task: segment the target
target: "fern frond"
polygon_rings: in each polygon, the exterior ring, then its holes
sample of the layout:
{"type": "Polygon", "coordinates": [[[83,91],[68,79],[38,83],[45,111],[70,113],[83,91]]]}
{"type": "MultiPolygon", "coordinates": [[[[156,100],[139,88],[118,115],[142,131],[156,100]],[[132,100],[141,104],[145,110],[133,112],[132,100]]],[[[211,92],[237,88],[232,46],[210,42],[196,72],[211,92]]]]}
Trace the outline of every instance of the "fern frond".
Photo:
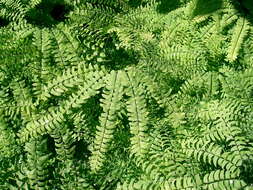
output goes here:
{"type": "Polygon", "coordinates": [[[31,0],[29,6],[31,8],[33,8],[40,4],[42,0],[31,0]]]}
{"type": "Polygon", "coordinates": [[[0,16],[9,20],[14,21],[18,21],[24,19],[26,12],[26,8],[23,3],[22,0],[2,0],[0,3],[0,16]]]}
{"type": "Polygon", "coordinates": [[[68,37],[67,39],[67,34],[68,36],[70,35],[66,33],[70,32],[65,30],[67,29],[61,28],[59,26],[59,28],[55,30],[51,30],[51,33],[54,40],[55,45],[52,47],[55,47],[54,52],[55,61],[59,66],[60,67],[64,68],[66,66],[73,65],[77,65],[77,62],[80,62],[81,60],[76,53],[78,46],[76,46],[76,43],[72,37],[71,42],[68,37]]]}
{"type": "Polygon", "coordinates": [[[18,148],[16,143],[15,136],[11,129],[8,128],[4,120],[0,117],[0,149],[0,153],[1,161],[4,158],[10,158],[14,156],[18,152],[18,148]]]}
{"type": "Polygon", "coordinates": [[[95,188],[87,182],[87,179],[83,176],[81,176],[79,170],[78,172],[78,167],[75,166],[75,162],[74,164],[73,162],[69,164],[65,164],[68,166],[64,166],[60,165],[57,169],[58,174],[60,174],[60,175],[56,177],[59,178],[60,182],[60,183],[55,184],[54,187],[55,188],[62,190],[68,189],[83,190],[83,189],[88,190],[95,190],[95,188]]]}
{"type": "Polygon", "coordinates": [[[15,118],[19,112],[16,110],[17,106],[15,101],[14,101],[12,97],[9,96],[10,94],[6,88],[0,91],[0,112],[2,116],[7,116],[7,115],[12,118],[15,118]]]}
{"type": "MultiPolygon", "coordinates": [[[[89,74],[89,72],[94,72],[99,69],[98,67],[89,65],[90,66],[86,66],[84,63],[80,63],[78,66],[74,66],[67,69],[62,72],[62,75],[58,75],[57,77],[52,80],[48,81],[46,85],[41,87],[41,93],[38,98],[38,102],[40,100],[45,100],[53,96],[60,96],[65,93],[71,89],[75,88],[73,87],[78,87],[78,85],[81,85],[85,79],[89,74]]],[[[101,70],[103,70],[102,67],[101,70]]]]}
{"type": "Polygon", "coordinates": [[[217,171],[213,171],[203,177],[203,188],[214,189],[224,189],[224,188],[229,190],[238,189],[242,189],[247,186],[245,182],[244,181],[239,179],[238,176],[233,173],[223,170],[215,170],[217,171]]]}
{"type": "Polygon", "coordinates": [[[153,183],[150,181],[144,179],[142,180],[137,181],[131,180],[129,181],[117,186],[116,190],[127,190],[131,189],[140,190],[144,189],[147,190],[151,190],[160,189],[160,184],[158,183],[153,183]]]}
{"type": "Polygon", "coordinates": [[[190,177],[184,176],[186,177],[176,179],[166,182],[165,181],[164,188],[165,190],[170,189],[176,190],[183,189],[195,189],[193,190],[202,189],[220,189],[220,190],[225,188],[230,189],[238,189],[242,188],[246,186],[246,183],[243,181],[238,179],[237,180],[235,175],[223,170],[215,170],[217,171],[213,171],[208,174],[206,174],[203,178],[199,175],[193,176],[194,177],[190,177]]]}
{"type": "Polygon", "coordinates": [[[148,190],[231,189],[251,189],[253,175],[253,129],[253,100],[252,37],[251,11],[244,7],[247,3],[224,0],[140,0],[0,0],[0,189],[55,189],[59,190],[90,189],[148,190]]]}
{"type": "MultiPolygon", "coordinates": [[[[97,30],[104,31],[104,29],[110,25],[110,23],[118,11],[116,7],[116,9],[112,6],[106,2],[90,1],[86,1],[82,2],[78,1],[73,2],[76,4],[76,9],[70,12],[69,17],[71,22],[76,24],[73,25],[80,26],[85,26],[89,28],[90,30],[94,31],[94,29],[97,30]]],[[[113,2],[116,3],[116,2],[117,1],[113,2]]]]}
{"type": "Polygon", "coordinates": [[[43,189],[47,189],[49,186],[48,178],[49,176],[48,166],[48,162],[50,155],[51,154],[47,154],[47,139],[44,138],[43,140],[39,142],[36,140],[30,142],[26,142],[25,149],[28,154],[27,155],[27,162],[26,166],[24,166],[21,172],[17,173],[19,180],[18,179],[18,184],[19,188],[25,188],[25,186],[28,186],[29,188],[42,190],[43,189]]]}
{"type": "Polygon", "coordinates": [[[125,80],[128,87],[126,94],[130,97],[127,101],[127,108],[129,120],[130,129],[130,133],[134,136],[130,138],[132,146],[131,149],[131,153],[137,157],[142,158],[143,158],[148,148],[147,135],[146,133],[148,128],[147,129],[148,119],[148,112],[145,103],[145,98],[144,100],[145,93],[144,88],[141,83],[140,80],[137,75],[138,74],[131,70],[125,73],[125,80]]]}
{"type": "Polygon", "coordinates": [[[49,134],[54,138],[55,146],[56,151],[58,159],[61,160],[65,160],[72,159],[74,155],[76,146],[74,144],[73,132],[66,127],[59,129],[57,129],[49,134]]]}
{"type": "Polygon", "coordinates": [[[237,21],[239,17],[240,16],[236,13],[238,12],[233,12],[229,14],[225,14],[222,19],[220,23],[221,27],[225,28],[227,26],[237,21]]]}
{"type": "Polygon", "coordinates": [[[175,178],[174,178],[167,180],[162,179],[161,181],[154,183],[150,181],[141,180],[137,181],[132,180],[121,185],[118,185],[117,190],[125,190],[130,189],[143,190],[141,189],[154,190],[158,189],[165,190],[185,190],[192,189],[190,190],[207,189],[217,189],[221,190],[225,188],[231,190],[244,188],[248,185],[242,180],[236,178],[238,177],[234,175],[229,172],[222,170],[217,170],[211,172],[207,174],[203,177],[199,175],[191,176],[186,176],[175,178]]]}
{"type": "Polygon", "coordinates": [[[32,114],[35,109],[35,107],[33,103],[31,92],[29,92],[28,88],[25,83],[25,81],[16,81],[14,80],[11,85],[12,90],[13,89],[12,93],[13,91],[14,98],[17,103],[16,106],[17,106],[17,110],[21,115],[25,122],[29,121],[32,114]]]}
{"type": "Polygon", "coordinates": [[[86,81],[82,84],[80,89],[77,93],[73,93],[68,99],[61,103],[62,104],[58,107],[54,107],[49,110],[47,114],[39,118],[36,116],[37,117],[37,121],[29,122],[19,133],[19,135],[21,139],[21,141],[26,141],[31,137],[35,138],[46,133],[47,132],[53,131],[54,129],[58,128],[61,122],[64,121],[64,115],[67,114],[71,113],[71,111],[75,108],[80,108],[82,104],[86,102],[87,99],[99,93],[99,89],[104,86],[104,79],[105,75],[102,71],[100,72],[96,72],[90,73],[90,74],[86,81]]]}
{"type": "Polygon", "coordinates": [[[169,61],[169,62],[174,65],[170,67],[172,68],[164,68],[166,69],[165,71],[174,73],[179,70],[177,67],[181,68],[182,72],[183,73],[178,73],[178,75],[186,75],[185,69],[187,69],[189,73],[189,75],[191,75],[195,72],[201,71],[205,70],[205,63],[202,63],[205,61],[203,55],[206,52],[188,50],[187,48],[181,47],[161,47],[162,51],[163,52],[161,53],[165,55],[165,59],[169,61]],[[175,62],[177,66],[174,69],[175,62]]]}
{"type": "Polygon", "coordinates": [[[231,62],[236,60],[238,56],[239,52],[239,51],[241,48],[241,46],[248,32],[249,28],[247,20],[244,18],[239,18],[235,27],[234,30],[232,37],[230,46],[228,50],[227,60],[231,62]]]}
{"type": "Polygon", "coordinates": [[[222,148],[219,146],[207,141],[205,142],[200,140],[197,140],[193,141],[189,141],[189,142],[185,144],[183,142],[183,150],[189,157],[193,157],[199,161],[201,162],[202,161],[206,163],[208,163],[217,167],[218,166],[233,173],[238,173],[239,166],[237,161],[235,160],[229,160],[221,155],[222,153],[222,148]]]}
{"type": "Polygon", "coordinates": [[[51,57],[50,59],[52,48],[52,40],[50,35],[50,31],[46,29],[37,30],[38,30],[28,32],[33,34],[33,44],[36,48],[37,49],[36,56],[37,60],[35,60],[34,65],[33,63],[32,69],[34,68],[36,73],[38,73],[39,79],[40,80],[44,81],[43,82],[47,81],[47,80],[55,75],[51,72],[48,72],[52,69],[50,67],[51,57]]]}
{"type": "Polygon", "coordinates": [[[120,80],[122,74],[123,73],[119,72],[112,71],[108,77],[106,84],[106,92],[104,92],[103,96],[102,94],[103,98],[101,101],[102,102],[103,112],[99,119],[100,123],[100,124],[97,128],[97,130],[92,151],[92,155],[90,158],[90,162],[91,170],[96,172],[97,171],[102,167],[105,156],[105,154],[108,148],[109,144],[112,140],[114,130],[116,126],[116,122],[117,112],[119,111],[120,107],[120,101],[123,95],[123,88],[120,80]]]}
{"type": "MultiPolygon", "coordinates": [[[[146,86],[146,90],[150,97],[153,97],[160,106],[165,108],[167,106],[167,102],[163,99],[160,97],[165,95],[164,94],[162,95],[161,89],[160,89],[158,84],[159,84],[158,82],[151,78],[151,76],[147,75],[145,74],[147,73],[143,73],[139,74],[144,76],[142,76],[142,81],[145,85],[146,86]]],[[[167,91],[168,97],[171,93],[171,89],[168,93],[167,91]]]]}
{"type": "Polygon", "coordinates": [[[163,27],[163,23],[165,19],[160,14],[159,15],[155,9],[155,4],[151,4],[141,8],[137,8],[136,10],[129,11],[129,13],[118,17],[117,18],[115,22],[114,26],[111,27],[108,32],[111,33],[116,33],[119,39],[119,43],[116,46],[121,47],[128,50],[133,49],[138,51],[141,53],[143,49],[144,44],[150,42],[154,42],[156,35],[161,29],[163,27]]]}

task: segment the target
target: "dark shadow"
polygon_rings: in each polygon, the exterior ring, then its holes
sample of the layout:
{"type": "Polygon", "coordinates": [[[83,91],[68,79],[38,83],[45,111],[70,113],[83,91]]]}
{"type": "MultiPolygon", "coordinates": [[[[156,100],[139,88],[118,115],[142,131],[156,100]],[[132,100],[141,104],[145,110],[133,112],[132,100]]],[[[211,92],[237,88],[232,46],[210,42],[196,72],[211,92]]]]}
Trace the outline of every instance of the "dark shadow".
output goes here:
{"type": "Polygon", "coordinates": [[[124,48],[116,48],[115,44],[118,43],[118,40],[116,36],[114,37],[116,38],[110,37],[109,37],[104,41],[106,45],[104,46],[107,47],[105,52],[107,61],[103,63],[100,64],[103,65],[110,70],[120,70],[125,68],[128,66],[137,64],[139,59],[139,53],[132,49],[125,50],[124,48]]]}
{"type": "Polygon", "coordinates": [[[62,4],[55,4],[53,8],[50,13],[51,17],[56,21],[61,22],[65,20],[66,19],[66,15],[69,13],[70,9],[71,8],[67,6],[62,4]]]}
{"type": "Polygon", "coordinates": [[[57,154],[55,149],[55,145],[54,138],[49,135],[46,135],[43,137],[47,138],[47,146],[48,152],[50,152],[52,157],[56,156],[57,154]]]}
{"type": "Polygon", "coordinates": [[[10,22],[7,20],[3,18],[0,18],[0,27],[4,27],[8,25],[10,22]]]}
{"type": "Polygon", "coordinates": [[[35,25],[39,27],[51,27],[54,25],[59,23],[60,22],[64,22],[67,17],[67,15],[72,9],[72,7],[68,5],[66,5],[60,2],[51,1],[47,0],[44,0],[38,5],[34,8],[29,11],[26,18],[28,22],[35,25]]]}
{"type": "Polygon", "coordinates": [[[146,4],[141,1],[143,0],[129,0],[128,4],[130,7],[137,8],[137,7],[145,5],[146,4]]]}
{"type": "Polygon", "coordinates": [[[232,2],[234,6],[234,8],[238,10],[241,14],[243,16],[253,25],[253,3],[249,1],[252,1],[250,0],[237,0],[232,2]]]}
{"type": "Polygon", "coordinates": [[[76,147],[75,148],[74,158],[80,160],[85,160],[87,161],[91,154],[90,150],[88,148],[88,144],[82,140],[78,141],[76,141],[75,144],[76,147]]]}
{"type": "Polygon", "coordinates": [[[179,0],[158,0],[159,4],[157,7],[157,11],[160,13],[164,14],[169,13],[169,12],[174,10],[178,8],[181,4],[179,0]]]}
{"type": "Polygon", "coordinates": [[[253,161],[252,157],[248,156],[248,158],[243,160],[242,165],[240,168],[242,178],[245,182],[249,184],[250,183],[252,183],[253,179],[253,161]]]}
{"type": "Polygon", "coordinates": [[[253,15],[253,4],[252,0],[238,0],[236,1],[238,2],[232,2],[236,5],[236,3],[239,5],[236,6],[235,7],[237,8],[242,10],[240,11],[242,11],[247,15],[251,15],[251,19],[253,15]]]}

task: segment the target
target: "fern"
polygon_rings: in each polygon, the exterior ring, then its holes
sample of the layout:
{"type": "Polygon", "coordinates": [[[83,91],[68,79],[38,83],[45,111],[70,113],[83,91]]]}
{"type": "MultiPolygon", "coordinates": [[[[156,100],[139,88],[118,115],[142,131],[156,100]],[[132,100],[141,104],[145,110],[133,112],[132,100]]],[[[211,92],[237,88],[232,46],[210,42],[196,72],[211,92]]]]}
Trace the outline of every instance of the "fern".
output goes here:
{"type": "Polygon", "coordinates": [[[73,157],[75,152],[75,148],[73,136],[73,132],[66,128],[63,130],[55,130],[54,133],[52,131],[51,135],[53,138],[55,143],[56,151],[57,155],[59,155],[59,159],[62,160],[66,160],[70,159],[70,161],[73,157]]]}
{"type": "Polygon", "coordinates": [[[0,189],[40,189],[73,190],[77,189],[123,190],[138,189],[142,190],[201,189],[252,189],[253,172],[252,103],[252,12],[247,1],[213,0],[209,2],[198,0],[113,0],[73,0],[46,0],[0,0],[0,166],[0,189]]]}
{"type": "Polygon", "coordinates": [[[59,107],[51,108],[47,114],[36,120],[38,121],[33,121],[27,124],[26,128],[21,129],[20,134],[21,139],[26,140],[27,140],[31,137],[36,137],[45,133],[53,130],[58,127],[60,123],[64,121],[64,115],[68,113],[71,109],[80,107],[88,98],[97,94],[98,93],[98,89],[102,87],[103,85],[103,76],[104,78],[103,72],[99,73],[100,72],[93,72],[95,73],[90,73],[89,81],[86,81],[86,83],[82,84],[82,88],[76,94],[74,93],[70,96],[69,100],[66,101],[62,103],[59,107]]]}
{"type": "Polygon", "coordinates": [[[50,155],[46,153],[46,139],[43,139],[40,143],[42,144],[38,144],[38,141],[34,141],[27,143],[26,142],[25,150],[28,152],[27,157],[27,165],[22,168],[21,172],[16,173],[19,180],[17,182],[18,188],[31,189],[43,189],[48,188],[49,183],[48,182],[48,168],[47,170],[48,160],[50,155]]]}
{"type": "Polygon", "coordinates": [[[130,71],[129,73],[126,73],[125,80],[127,80],[126,84],[130,87],[127,91],[127,95],[131,97],[129,99],[127,102],[127,107],[128,115],[130,123],[129,122],[130,127],[130,131],[133,136],[131,139],[132,149],[132,154],[134,154],[139,157],[143,157],[145,154],[148,147],[148,145],[145,139],[147,128],[147,124],[148,122],[147,117],[148,113],[145,107],[145,102],[143,98],[144,94],[143,88],[138,81],[138,79],[135,79],[136,74],[135,74],[130,71]]]}
{"type": "Polygon", "coordinates": [[[247,21],[244,19],[242,18],[237,21],[237,24],[234,30],[235,30],[233,37],[232,35],[231,45],[228,51],[228,60],[230,61],[234,61],[237,57],[239,50],[240,47],[244,39],[247,34],[248,27],[247,26],[247,21]]]}
{"type": "Polygon", "coordinates": [[[99,119],[100,121],[100,126],[97,127],[97,130],[94,142],[92,153],[90,160],[91,170],[96,171],[101,168],[105,155],[108,146],[113,137],[113,133],[116,126],[116,114],[119,110],[120,108],[120,104],[119,103],[121,99],[123,94],[123,90],[121,82],[121,77],[122,73],[118,72],[114,72],[112,71],[109,76],[106,83],[107,92],[106,92],[102,95],[104,99],[101,100],[103,109],[104,112],[101,115],[99,119]]]}

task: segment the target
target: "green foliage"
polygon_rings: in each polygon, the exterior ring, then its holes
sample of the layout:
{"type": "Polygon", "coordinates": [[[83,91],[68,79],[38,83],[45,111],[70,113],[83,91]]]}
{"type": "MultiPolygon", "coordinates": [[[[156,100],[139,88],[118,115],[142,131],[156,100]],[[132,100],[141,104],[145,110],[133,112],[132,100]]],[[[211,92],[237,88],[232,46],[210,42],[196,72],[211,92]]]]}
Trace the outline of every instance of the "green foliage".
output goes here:
{"type": "Polygon", "coordinates": [[[98,190],[154,190],[211,189],[251,190],[253,183],[253,100],[253,78],[252,7],[248,1],[216,0],[207,1],[199,0],[134,0],[52,0],[0,0],[0,189],[14,189],[98,190]]]}

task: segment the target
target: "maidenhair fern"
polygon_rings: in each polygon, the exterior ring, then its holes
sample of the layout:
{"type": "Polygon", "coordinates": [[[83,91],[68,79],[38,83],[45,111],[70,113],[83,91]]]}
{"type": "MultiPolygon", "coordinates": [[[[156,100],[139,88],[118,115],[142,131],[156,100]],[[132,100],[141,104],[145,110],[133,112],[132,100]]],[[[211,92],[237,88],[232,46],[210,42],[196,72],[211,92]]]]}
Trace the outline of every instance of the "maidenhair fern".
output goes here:
{"type": "Polygon", "coordinates": [[[7,190],[12,189],[101,190],[155,190],[212,189],[251,190],[253,185],[253,162],[252,103],[253,89],[252,48],[252,6],[249,1],[215,0],[206,1],[200,0],[106,0],[102,1],[96,0],[0,0],[0,189],[7,190]]]}
{"type": "Polygon", "coordinates": [[[229,61],[233,61],[237,58],[239,51],[239,49],[244,39],[247,34],[248,26],[247,22],[245,18],[240,18],[237,23],[236,27],[231,40],[231,45],[228,51],[228,59],[229,61]]]}
{"type": "Polygon", "coordinates": [[[92,150],[92,156],[90,157],[90,161],[91,169],[95,171],[100,169],[103,163],[104,158],[110,142],[112,141],[115,128],[117,125],[116,121],[117,119],[117,113],[120,109],[120,101],[123,95],[123,87],[121,81],[121,77],[122,73],[118,72],[112,71],[108,78],[106,82],[106,91],[102,95],[103,99],[101,99],[102,106],[103,108],[103,112],[100,116],[99,118],[100,124],[97,128],[96,130],[96,134],[93,147],[92,150]]]}

